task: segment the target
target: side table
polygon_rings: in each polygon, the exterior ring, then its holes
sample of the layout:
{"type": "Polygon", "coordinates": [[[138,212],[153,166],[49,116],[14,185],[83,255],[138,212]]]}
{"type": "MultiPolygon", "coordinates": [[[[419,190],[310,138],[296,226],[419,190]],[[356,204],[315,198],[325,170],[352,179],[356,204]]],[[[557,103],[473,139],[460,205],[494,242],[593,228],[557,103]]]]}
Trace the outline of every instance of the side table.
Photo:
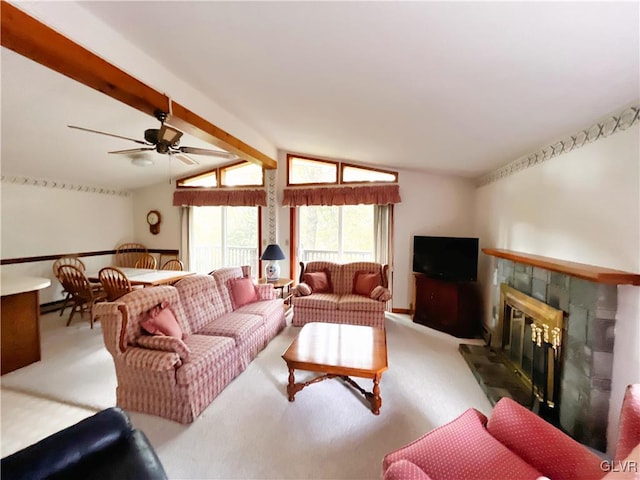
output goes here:
{"type": "Polygon", "coordinates": [[[293,283],[293,279],[283,278],[273,281],[268,281],[264,278],[260,278],[257,283],[264,284],[268,283],[273,285],[275,289],[280,290],[280,298],[284,299],[285,309],[288,310],[291,306],[291,299],[293,295],[291,290],[293,283]]]}

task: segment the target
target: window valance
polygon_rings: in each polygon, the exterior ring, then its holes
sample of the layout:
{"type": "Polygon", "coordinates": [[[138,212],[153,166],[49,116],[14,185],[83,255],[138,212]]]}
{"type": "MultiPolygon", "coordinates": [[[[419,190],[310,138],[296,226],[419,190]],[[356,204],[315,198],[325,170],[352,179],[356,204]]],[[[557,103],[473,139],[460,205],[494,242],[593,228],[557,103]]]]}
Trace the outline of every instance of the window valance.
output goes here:
{"type": "Polygon", "coordinates": [[[399,185],[379,185],[373,186],[365,185],[367,186],[339,187],[293,188],[285,188],[284,192],[283,205],[292,207],[310,205],[321,205],[334,206],[363,204],[368,205],[383,205],[400,203],[401,199],[399,193],[399,185]]]}
{"type": "Polygon", "coordinates": [[[265,189],[224,189],[220,188],[212,189],[191,189],[178,190],[174,191],[173,206],[267,206],[266,193],[265,189]]]}

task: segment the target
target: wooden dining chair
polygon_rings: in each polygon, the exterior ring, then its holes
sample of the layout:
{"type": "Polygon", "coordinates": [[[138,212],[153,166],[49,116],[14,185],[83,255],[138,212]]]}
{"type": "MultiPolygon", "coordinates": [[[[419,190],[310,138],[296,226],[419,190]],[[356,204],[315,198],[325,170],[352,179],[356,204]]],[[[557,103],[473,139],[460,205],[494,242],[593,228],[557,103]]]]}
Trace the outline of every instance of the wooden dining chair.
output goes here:
{"type": "Polygon", "coordinates": [[[132,291],[133,289],[129,280],[121,270],[115,267],[104,267],[99,272],[98,276],[106,295],[106,301],[114,301],[124,295],[132,291]]]}
{"type": "Polygon", "coordinates": [[[116,266],[121,267],[135,267],[136,262],[144,255],[149,253],[145,245],[138,243],[125,243],[120,245],[116,248],[115,261],[116,266]]]}
{"type": "MultiPolygon", "coordinates": [[[[60,280],[58,271],[61,265],[71,265],[75,266],[84,272],[86,271],[85,265],[79,257],[71,255],[66,255],[56,259],[53,263],[52,268],[54,275],[59,282],[62,283],[60,280]]],[[[64,297],[63,305],[60,312],[60,316],[62,316],[71,299],[71,293],[67,291],[63,288],[62,293],[64,297]]]]}
{"type": "Polygon", "coordinates": [[[184,266],[182,262],[180,260],[176,259],[171,259],[164,263],[161,268],[163,270],[167,270],[182,271],[184,270],[184,266]]]}
{"type": "Polygon", "coordinates": [[[59,279],[65,290],[70,293],[70,300],[72,303],[72,309],[66,325],[69,326],[76,312],[80,312],[81,317],[84,317],[84,312],[88,310],[90,314],[90,325],[92,329],[94,325],[93,305],[97,302],[105,299],[104,292],[100,290],[88,280],[83,270],[72,264],[64,264],[58,267],[59,279]]]}
{"type": "Polygon", "coordinates": [[[134,266],[135,268],[148,269],[156,269],[157,263],[155,257],[148,253],[141,256],[136,262],[134,266]]]}

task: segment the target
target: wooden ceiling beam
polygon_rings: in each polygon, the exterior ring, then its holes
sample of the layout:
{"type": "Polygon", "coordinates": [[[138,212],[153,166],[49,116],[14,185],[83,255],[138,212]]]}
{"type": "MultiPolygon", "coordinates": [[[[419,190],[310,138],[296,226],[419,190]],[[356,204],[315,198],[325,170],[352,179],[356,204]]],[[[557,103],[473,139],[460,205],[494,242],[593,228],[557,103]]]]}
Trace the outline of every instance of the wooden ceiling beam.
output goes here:
{"type": "Polygon", "coordinates": [[[159,110],[173,114],[168,122],[188,133],[235,154],[242,158],[270,169],[277,168],[277,161],[259,151],[183,106],[170,100],[168,96],[156,90],[42,23],[6,1],[2,0],[0,6],[0,44],[5,47],[36,62],[130,106],[155,118],[154,111],[159,110]]]}

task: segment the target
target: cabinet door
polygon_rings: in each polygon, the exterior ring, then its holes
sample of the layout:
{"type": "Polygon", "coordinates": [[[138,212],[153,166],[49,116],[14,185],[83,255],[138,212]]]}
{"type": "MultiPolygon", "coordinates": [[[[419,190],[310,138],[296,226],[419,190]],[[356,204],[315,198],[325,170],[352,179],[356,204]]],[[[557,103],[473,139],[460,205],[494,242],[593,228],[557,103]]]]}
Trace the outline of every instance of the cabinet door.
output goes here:
{"type": "Polygon", "coordinates": [[[456,284],[446,282],[432,281],[430,285],[428,295],[430,297],[428,301],[429,307],[428,316],[431,322],[436,323],[441,326],[451,326],[456,325],[458,313],[458,289],[456,284]]]}

